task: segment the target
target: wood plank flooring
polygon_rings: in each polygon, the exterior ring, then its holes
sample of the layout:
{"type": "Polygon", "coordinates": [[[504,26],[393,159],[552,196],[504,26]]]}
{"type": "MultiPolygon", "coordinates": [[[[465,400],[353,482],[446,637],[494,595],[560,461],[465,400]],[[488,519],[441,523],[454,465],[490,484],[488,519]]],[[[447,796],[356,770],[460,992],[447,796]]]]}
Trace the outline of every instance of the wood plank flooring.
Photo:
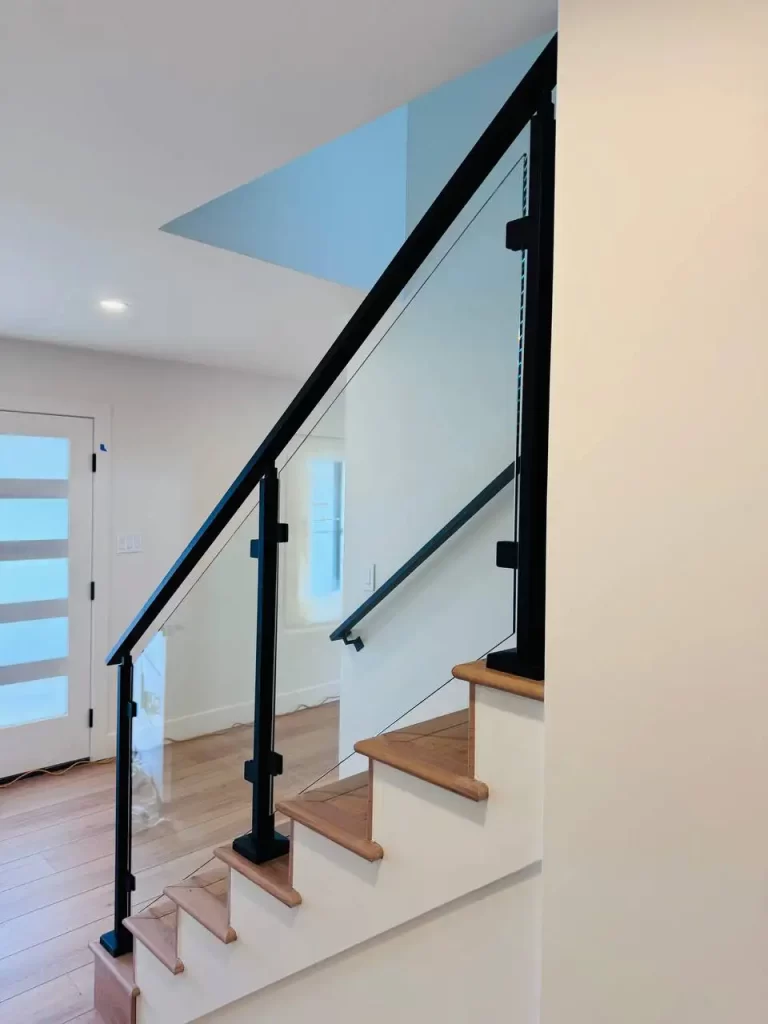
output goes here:
{"type": "MultiPolygon", "coordinates": [[[[5,1024],[98,1024],[93,1008],[93,965],[88,945],[111,927],[114,807],[114,766],[108,764],[77,767],[63,776],[42,776],[22,781],[0,791],[0,1021],[5,1024]]],[[[163,889],[196,872],[211,859],[214,850],[249,828],[251,788],[243,779],[243,761],[251,755],[252,737],[251,727],[241,727],[224,733],[164,746],[162,796],[146,788],[153,817],[134,826],[133,870],[138,883],[132,904],[136,913],[160,897],[163,889]]],[[[286,773],[276,780],[276,798],[293,796],[335,765],[338,747],[338,705],[333,703],[278,718],[275,745],[284,757],[286,773]]]]}

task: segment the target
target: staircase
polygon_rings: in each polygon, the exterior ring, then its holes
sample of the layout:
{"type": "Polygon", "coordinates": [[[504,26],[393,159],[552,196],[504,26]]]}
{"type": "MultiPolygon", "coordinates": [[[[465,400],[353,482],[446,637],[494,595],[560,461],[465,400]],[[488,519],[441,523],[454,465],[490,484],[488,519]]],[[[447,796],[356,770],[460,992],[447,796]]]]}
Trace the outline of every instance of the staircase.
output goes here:
{"type": "Polygon", "coordinates": [[[118,667],[114,925],[94,948],[96,1012],[106,1024],[233,1024],[254,1018],[301,1024],[332,998],[334,1024],[356,1024],[364,1005],[367,1024],[432,1017],[461,1024],[483,1010],[498,1020],[500,1006],[519,1024],[538,1021],[539,878],[542,840],[547,473],[555,148],[556,40],[551,40],[458,168],[300,390],[110,653],[107,664],[118,667]],[[237,702],[218,709],[253,725],[253,753],[242,774],[251,789],[249,830],[139,913],[131,914],[134,809],[148,790],[152,808],[165,809],[167,754],[163,715],[169,690],[176,696],[237,694],[237,702]],[[318,693],[317,660],[303,651],[296,632],[332,628],[327,642],[342,641],[339,752],[350,755],[328,771],[342,776],[274,803],[275,778],[284,774],[283,757],[274,747],[279,663],[288,663],[295,694],[318,693]],[[484,659],[456,666],[448,684],[439,667],[486,651],[484,659]],[[368,597],[350,613],[365,565],[368,597]],[[391,995],[407,985],[407,1009],[391,995]],[[386,581],[376,587],[375,566],[386,566],[386,581]],[[471,971],[474,987],[455,983],[471,971]],[[312,551],[325,553],[317,574],[312,551]],[[479,389],[485,403],[464,401],[479,389]]]}
{"type": "Polygon", "coordinates": [[[456,666],[453,677],[469,682],[469,708],[357,743],[357,751],[369,758],[369,770],[277,804],[277,809],[293,822],[291,854],[257,866],[227,847],[216,850],[216,860],[206,869],[166,889],[163,899],[126,922],[137,941],[133,953],[114,959],[96,946],[96,1007],[106,1024],[187,1024],[242,999],[244,1020],[259,1007],[253,995],[276,982],[538,862],[541,856],[544,684],[488,669],[483,662],[456,666]]]}

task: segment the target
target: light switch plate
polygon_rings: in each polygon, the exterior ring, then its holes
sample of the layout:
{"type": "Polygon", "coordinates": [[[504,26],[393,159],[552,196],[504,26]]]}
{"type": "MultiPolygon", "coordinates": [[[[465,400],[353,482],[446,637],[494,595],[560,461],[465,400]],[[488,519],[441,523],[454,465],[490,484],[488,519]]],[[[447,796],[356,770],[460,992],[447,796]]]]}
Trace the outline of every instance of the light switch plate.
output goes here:
{"type": "Polygon", "coordinates": [[[142,552],[142,535],[137,533],[130,533],[128,534],[120,534],[117,538],[117,554],[128,554],[142,552]]]}

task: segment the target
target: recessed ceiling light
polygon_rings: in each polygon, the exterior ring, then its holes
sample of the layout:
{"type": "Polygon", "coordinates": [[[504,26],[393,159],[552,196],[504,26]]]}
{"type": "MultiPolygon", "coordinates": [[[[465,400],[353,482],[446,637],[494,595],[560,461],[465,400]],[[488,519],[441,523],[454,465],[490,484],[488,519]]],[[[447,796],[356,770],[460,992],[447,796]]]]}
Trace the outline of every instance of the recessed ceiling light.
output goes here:
{"type": "Polygon", "coordinates": [[[102,310],[112,313],[121,313],[126,311],[128,307],[126,302],[118,299],[104,299],[99,302],[99,304],[102,310]]]}

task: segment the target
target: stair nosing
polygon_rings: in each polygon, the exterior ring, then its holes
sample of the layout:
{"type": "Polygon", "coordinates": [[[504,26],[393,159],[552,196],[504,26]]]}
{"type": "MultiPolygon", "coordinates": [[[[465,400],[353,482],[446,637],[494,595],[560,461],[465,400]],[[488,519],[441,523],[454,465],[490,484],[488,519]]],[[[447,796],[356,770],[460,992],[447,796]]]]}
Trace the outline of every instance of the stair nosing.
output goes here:
{"type": "Polygon", "coordinates": [[[176,943],[174,943],[172,964],[170,952],[164,948],[166,944],[162,942],[155,942],[152,934],[154,921],[154,928],[170,930],[159,919],[139,914],[125,919],[124,924],[127,929],[174,975],[182,973],[184,969],[184,964],[179,958],[176,951],[176,943]],[[150,935],[142,935],[142,930],[148,927],[150,935]]]}
{"type": "Polygon", "coordinates": [[[302,902],[301,894],[291,886],[281,886],[259,871],[259,865],[253,864],[230,847],[219,847],[214,850],[214,855],[224,863],[232,870],[234,870],[291,909],[298,907],[302,902]]]}
{"type": "Polygon", "coordinates": [[[182,910],[223,943],[228,944],[236,940],[237,934],[229,923],[227,906],[217,899],[202,886],[189,886],[181,882],[164,888],[163,894],[170,899],[182,910]],[[205,911],[196,905],[196,900],[209,905],[214,916],[220,916],[223,909],[225,922],[222,927],[205,919],[205,911]]]}
{"type": "Polygon", "coordinates": [[[545,701],[545,683],[487,668],[484,660],[456,665],[451,672],[454,677],[475,685],[484,686],[541,702],[545,701]]]}
{"type": "Polygon", "coordinates": [[[488,799],[489,791],[487,785],[480,781],[434,765],[427,761],[420,761],[410,746],[401,750],[386,742],[386,735],[363,740],[355,744],[355,751],[375,761],[386,764],[405,773],[474,801],[481,802],[488,799]]]}
{"type": "Polygon", "coordinates": [[[306,812],[300,798],[295,800],[281,801],[276,804],[276,809],[313,831],[338,844],[353,853],[370,862],[374,862],[382,859],[384,854],[383,848],[373,840],[361,838],[329,822],[324,822],[320,824],[314,816],[306,812]]]}

